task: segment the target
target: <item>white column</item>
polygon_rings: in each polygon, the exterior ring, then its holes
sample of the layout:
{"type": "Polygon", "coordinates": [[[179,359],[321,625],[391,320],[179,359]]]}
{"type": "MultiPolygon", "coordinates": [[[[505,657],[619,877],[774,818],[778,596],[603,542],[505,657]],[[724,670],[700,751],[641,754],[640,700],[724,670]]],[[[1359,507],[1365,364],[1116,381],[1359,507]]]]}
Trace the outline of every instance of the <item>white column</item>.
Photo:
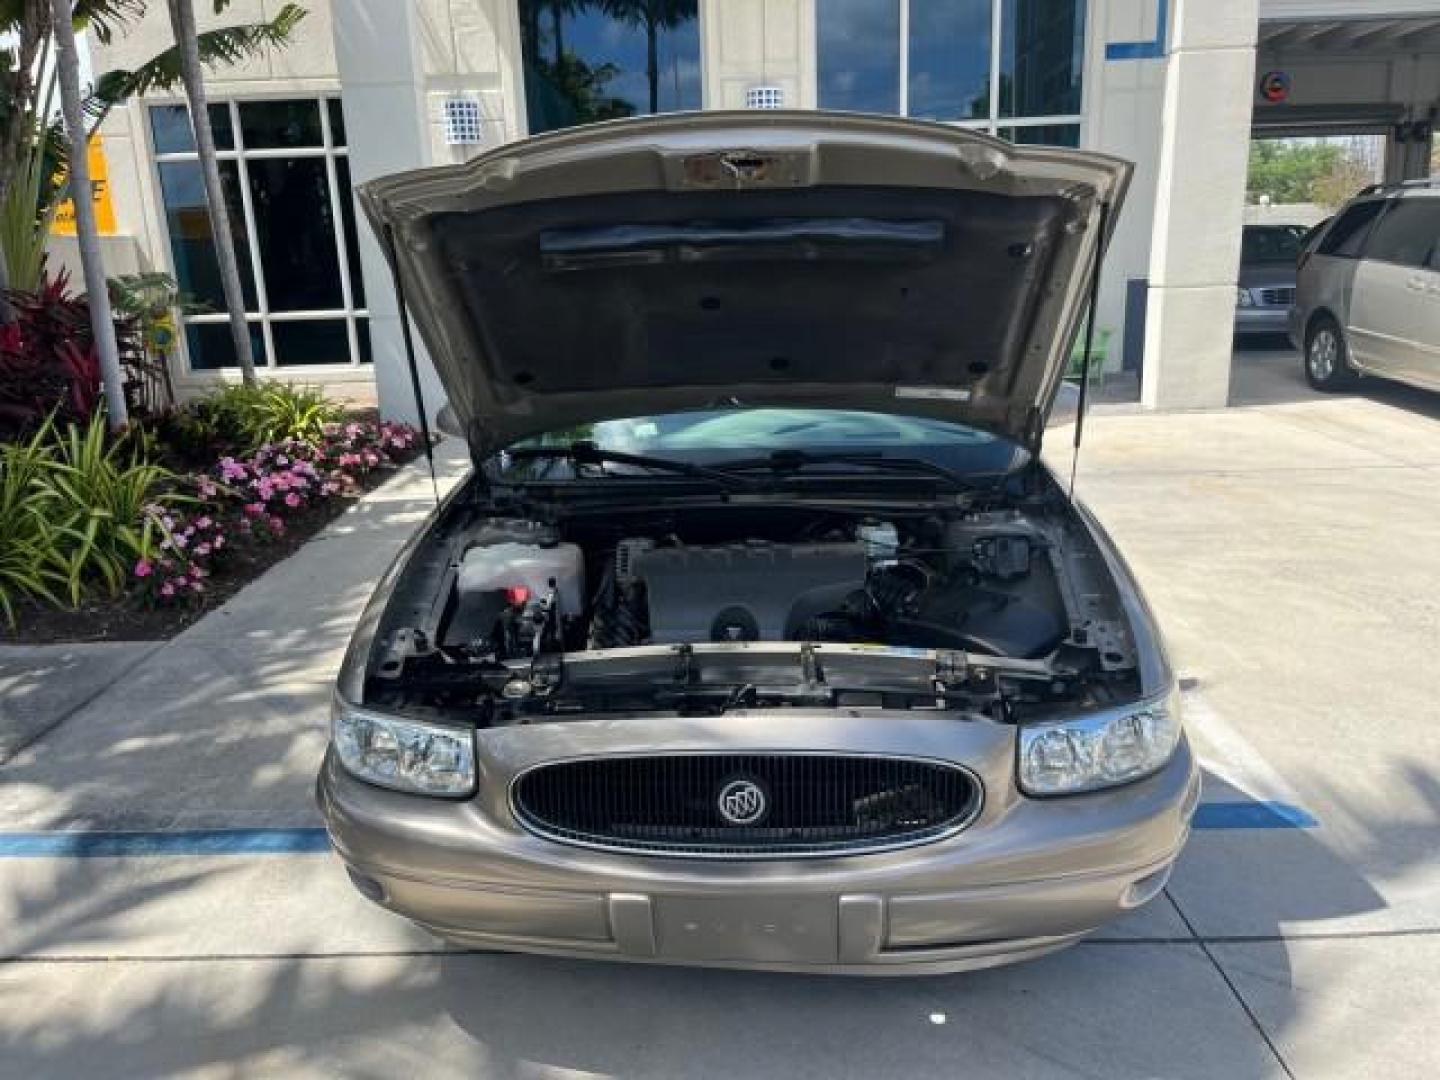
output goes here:
{"type": "MultiPolygon", "coordinates": [[[[415,5],[394,0],[348,0],[333,7],[336,59],[340,75],[352,181],[356,186],[380,176],[430,164],[430,141],[425,106],[425,87],[415,5]]],[[[414,422],[417,417],[390,272],[377,239],[362,217],[359,222],[361,268],[365,287],[379,406],[384,417],[414,422]]],[[[432,418],[444,400],[444,393],[417,336],[427,409],[432,418]]]]}
{"type": "Polygon", "coordinates": [[[1232,349],[1235,296],[1251,119],[1258,10],[1258,0],[1173,0],[1151,257],[1143,379],[1143,404],[1148,408],[1201,408],[1226,405],[1232,349]]]}

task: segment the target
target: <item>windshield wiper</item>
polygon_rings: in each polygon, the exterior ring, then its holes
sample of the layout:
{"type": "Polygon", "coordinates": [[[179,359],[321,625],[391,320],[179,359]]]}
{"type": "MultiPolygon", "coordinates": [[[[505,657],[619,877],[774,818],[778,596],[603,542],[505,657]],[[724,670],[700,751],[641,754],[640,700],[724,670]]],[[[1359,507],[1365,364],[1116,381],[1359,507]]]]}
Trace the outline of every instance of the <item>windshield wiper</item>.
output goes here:
{"type": "Polygon", "coordinates": [[[543,459],[563,459],[572,463],[578,476],[580,467],[588,465],[600,466],[606,464],[626,465],[710,481],[732,489],[750,487],[751,483],[745,478],[723,470],[674,459],[602,449],[592,441],[581,440],[565,444],[512,448],[506,452],[510,459],[520,461],[543,459]]]}
{"type": "Polygon", "coordinates": [[[940,464],[921,458],[902,456],[888,456],[878,452],[843,451],[831,452],[812,452],[796,449],[777,450],[766,456],[720,462],[716,467],[727,472],[740,472],[766,470],[779,474],[797,472],[811,466],[836,464],[861,467],[877,471],[925,476],[944,481],[959,489],[972,489],[978,486],[974,479],[940,464]]]}

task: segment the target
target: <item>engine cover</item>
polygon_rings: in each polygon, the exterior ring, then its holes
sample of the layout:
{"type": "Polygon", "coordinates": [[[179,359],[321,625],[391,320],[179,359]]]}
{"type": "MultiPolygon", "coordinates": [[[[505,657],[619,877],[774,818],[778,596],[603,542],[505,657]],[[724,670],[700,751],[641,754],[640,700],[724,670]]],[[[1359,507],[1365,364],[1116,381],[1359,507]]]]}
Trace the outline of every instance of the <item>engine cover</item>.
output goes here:
{"type": "Polygon", "coordinates": [[[652,643],[691,643],[717,641],[792,640],[808,619],[839,608],[848,596],[864,587],[867,569],[866,548],[860,543],[777,544],[761,540],[728,545],[661,547],[638,553],[634,574],[646,583],[652,643]]]}

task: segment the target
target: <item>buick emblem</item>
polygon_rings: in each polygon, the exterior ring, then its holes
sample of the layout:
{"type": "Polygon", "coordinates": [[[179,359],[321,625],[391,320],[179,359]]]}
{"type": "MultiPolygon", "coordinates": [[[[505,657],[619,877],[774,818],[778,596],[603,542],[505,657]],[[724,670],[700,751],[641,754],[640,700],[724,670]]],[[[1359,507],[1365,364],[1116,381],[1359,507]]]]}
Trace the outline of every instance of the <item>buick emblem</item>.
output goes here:
{"type": "Polygon", "coordinates": [[[739,826],[754,825],[767,814],[769,800],[763,788],[756,782],[746,779],[735,779],[725,784],[719,792],[717,806],[720,816],[729,824],[739,826]]]}

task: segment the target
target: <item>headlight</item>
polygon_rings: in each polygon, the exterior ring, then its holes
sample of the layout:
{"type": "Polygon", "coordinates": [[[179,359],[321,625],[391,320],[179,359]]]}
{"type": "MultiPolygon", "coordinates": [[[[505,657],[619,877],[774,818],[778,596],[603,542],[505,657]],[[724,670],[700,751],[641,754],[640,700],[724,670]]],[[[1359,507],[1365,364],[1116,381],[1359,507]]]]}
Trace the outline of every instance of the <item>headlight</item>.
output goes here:
{"type": "Polygon", "coordinates": [[[1237,287],[1237,306],[1243,308],[1255,306],[1254,298],[1252,292],[1248,289],[1241,287],[1237,287]]]}
{"type": "Polygon", "coordinates": [[[1019,729],[1018,776],[1021,789],[1029,795],[1059,795],[1091,791],[1131,782],[1158,771],[1173,755],[1181,734],[1178,694],[1173,691],[1163,696],[1126,707],[1060,721],[1023,726],[1019,729]]]}
{"type": "Polygon", "coordinates": [[[337,698],[332,709],[332,741],[343,767],[358,778],[388,788],[427,795],[460,796],[471,794],[475,789],[476,775],[472,733],[468,730],[432,725],[360,709],[337,698]]]}

